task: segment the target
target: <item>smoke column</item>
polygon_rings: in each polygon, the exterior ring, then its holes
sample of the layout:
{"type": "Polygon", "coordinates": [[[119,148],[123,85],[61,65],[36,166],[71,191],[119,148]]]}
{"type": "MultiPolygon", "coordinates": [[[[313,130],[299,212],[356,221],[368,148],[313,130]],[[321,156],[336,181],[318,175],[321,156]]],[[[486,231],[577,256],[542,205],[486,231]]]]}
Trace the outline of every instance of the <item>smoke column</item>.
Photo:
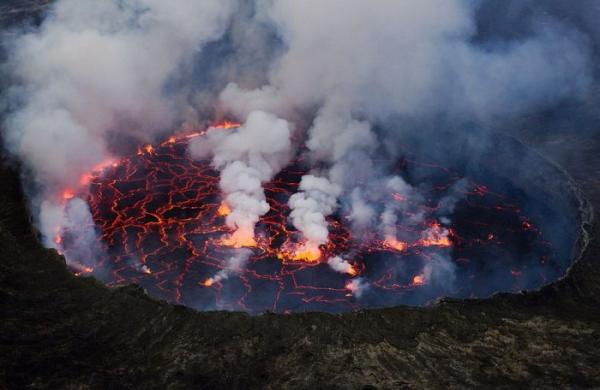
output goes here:
{"type": "Polygon", "coordinates": [[[244,125],[239,128],[226,131],[219,129],[209,129],[205,137],[196,138],[191,141],[189,150],[192,157],[199,159],[205,159],[212,155],[213,166],[221,172],[220,186],[223,192],[225,201],[231,211],[226,218],[227,225],[236,231],[224,242],[234,247],[255,246],[255,236],[254,227],[260,217],[268,212],[270,208],[266,201],[262,183],[268,181],[288,163],[291,157],[291,127],[286,121],[260,111],[250,113],[244,125]]]}

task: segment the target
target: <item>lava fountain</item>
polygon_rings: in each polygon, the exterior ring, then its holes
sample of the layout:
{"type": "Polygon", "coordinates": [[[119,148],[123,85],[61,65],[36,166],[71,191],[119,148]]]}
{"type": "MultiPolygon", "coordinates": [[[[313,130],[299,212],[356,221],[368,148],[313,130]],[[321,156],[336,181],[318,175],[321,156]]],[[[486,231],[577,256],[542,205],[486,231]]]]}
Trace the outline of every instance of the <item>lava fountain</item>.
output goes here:
{"type": "MultiPolygon", "coordinates": [[[[410,157],[395,161],[393,165],[399,173],[417,169],[430,185],[421,190],[424,201],[414,205],[422,217],[409,224],[397,223],[394,235],[382,235],[376,231],[354,236],[344,208],[328,217],[329,243],[315,248],[303,247],[302,239],[289,220],[289,197],[297,191],[301,177],[312,168],[301,158],[296,159],[263,187],[271,210],[259,219],[254,236],[234,237],[224,221],[231,210],[219,191],[219,174],[208,161],[194,161],[187,156],[189,139],[203,136],[203,131],[172,136],[160,144],[141,146],[136,154],[104,163],[83,177],[81,183],[90,190],[80,192],[65,188],[63,195],[65,205],[79,194],[89,203],[98,237],[99,257],[93,261],[68,255],[77,238],[66,227],[57,232],[56,245],[64,252],[77,275],[94,275],[109,285],[135,283],[145,288],[150,296],[202,310],[227,309],[258,313],[266,311],[283,312],[322,311],[335,312],[402,304],[425,305],[442,296],[483,297],[498,291],[516,291],[540,286],[564,274],[567,263],[537,225],[534,216],[529,216],[519,204],[520,200],[475,181],[447,167],[410,157]],[[459,180],[464,183],[451,220],[435,217],[442,198],[459,180]]],[[[412,199],[391,191],[385,197],[392,202],[411,204],[412,199]]],[[[231,122],[223,127],[236,127],[231,122]]]]}

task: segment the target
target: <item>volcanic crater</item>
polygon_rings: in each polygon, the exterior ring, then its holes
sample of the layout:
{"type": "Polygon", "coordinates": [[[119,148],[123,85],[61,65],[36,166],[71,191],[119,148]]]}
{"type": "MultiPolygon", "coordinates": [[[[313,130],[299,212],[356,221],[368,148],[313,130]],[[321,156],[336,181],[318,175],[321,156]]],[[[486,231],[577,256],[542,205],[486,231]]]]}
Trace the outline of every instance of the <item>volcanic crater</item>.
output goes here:
{"type": "Polygon", "coordinates": [[[427,305],[444,296],[467,297],[485,297],[494,293],[537,288],[562,276],[569,265],[577,232],[577,200],[567,183],[549,179],[555,176],[554,168],[508,137],[496,135],[493,149],[479,148],[465,153],[464,162],[459,157],[440,165],[432,156],[414,155],[409,141],[401,150],[401,158],[390,158],[377,164],[388,166],[418,190],[418,200],[390,190],[382,198],[399,204],[399,218],[392,238],[373,230],[354,235],[349,215],[342,207],[327,219],[331,239],[314,254],[296,252],[303,239],[289,221],[289,197],[297,191],[302,176],[310,170],[310,163],[300,156],[263,187],[271,209],[256,225],[256,236],[247,242],[230,242],[231,230],[224,222],[230,210],[219,191],[219,174],[208,161],[193,161],[187,151],[189,140],[204,136],[202,131],[171,136],[161,143],[141,146],[136,154],[109,162],[81,178],[88,194],[65,189],[63,196],[66,206],[78,194],[90,205],[98,238],[89,254],[96,258],[84,258],[74,249],[77,237],[64,228],[56,237],[57,244],[70,260],[70,266],[78,276],[92,274],[108,285],[138,284],[153,297],[203,310],[240,310],[252,313],[321,311],[334,312],[399,305],[427,305]],[[517,160],[536,167],[535,175],[522,176],[512,171],[517,160]],[[476,159],[485,163],[469,173],[467,159],[476,159]],[[238,256],[244,256],[243,264],[230,265],[238,256]]]}

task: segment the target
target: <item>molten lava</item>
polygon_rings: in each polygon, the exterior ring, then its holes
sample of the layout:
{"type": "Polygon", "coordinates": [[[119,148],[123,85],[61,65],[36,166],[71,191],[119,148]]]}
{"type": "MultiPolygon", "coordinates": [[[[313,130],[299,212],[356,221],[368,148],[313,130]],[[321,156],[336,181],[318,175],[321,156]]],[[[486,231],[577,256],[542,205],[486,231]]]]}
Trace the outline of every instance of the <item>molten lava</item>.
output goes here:
{"type": "Polygon", "coordinates": [[[402,252],[408,248],[408,244],[404,242],[397,240],[396,237],[391,236],[387,236],[384,241],[383,245],[387,248],[402,252]]]}
{"type": "Polygon", "coordinates": [[[426,280],[424,276],[422,275],[417,275],[413,277],[412,285],[416,286],[420,286],[425,284],[426,282],[426,280]]]}
{"type": "Polygon", "coordinates": [[[218,209],[217,208],[217,213],[218,215],[223,217],[229,215],[231,212],[231,210],[229,206],[226,202],[222,201],[220,205],[218,209]]]}
{"type": "Polygon", "coordinates": [[[278,253],[277,257],[282,260],[291,261],[302,261],[312,263],[317,262],[322,256],[321,250],[320,250],[318,245],[313,243],[307,242],[302,244],[298,244],[289,249],[284,248],[278,253]]]}
{"type": "Polygon", "coordinates": [[[62,194],[63,199],[65,200],[69,200],[75,197],[75,193],[70,189],[65,189],[62,194]]]}
{"type": "Polygon", "coordinates": [[[419,244],[423,246],[437,246],[448,247],[452,245],[449,237],[450,231],[444,228],[438,223],[433,223],[430,229],[426,231],[424,235],[425,237],[420,240],[419,244]]]}
{"type": "Polygon", "coordinates": [[[257,245],[253,232],[246,231],[242,229],[239,229],[234,232],[218,240],[218,244],[221,245],[234,248],[252,247],[256,247],[257,245]]]}

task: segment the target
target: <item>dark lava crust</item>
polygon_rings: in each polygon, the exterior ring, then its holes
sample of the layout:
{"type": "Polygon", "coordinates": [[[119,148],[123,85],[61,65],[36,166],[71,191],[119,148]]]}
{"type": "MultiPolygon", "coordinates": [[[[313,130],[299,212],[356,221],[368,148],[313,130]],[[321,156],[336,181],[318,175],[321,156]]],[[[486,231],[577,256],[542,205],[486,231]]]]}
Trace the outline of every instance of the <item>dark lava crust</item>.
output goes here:
{"type": "Polygon", "coordinates": [[[480,300],[445,300],[430,308],[401,307],[332,315],[322,313],[250,316],[242,313],[199,312],[150,299],[135,286],[108,289],[91,278],[76,278],[66,269],[63,257],[41,246],[31,225],[17,172],[2,165],[0,175],[0,388],[275,388],[335,388],[344,389],[379,388],[516,387],[587,388],[600,386],[600,225],[595,210],[600,210],[600,140],[593,136],[573,138],[559,132],[540,138],[522,133],[521,139],[544,155],[558,144],[573,157],[558,160],[590,203],[581,203],[582,234],[574,263],[566,277],[538,291],[499,295],[480,300]]]}

